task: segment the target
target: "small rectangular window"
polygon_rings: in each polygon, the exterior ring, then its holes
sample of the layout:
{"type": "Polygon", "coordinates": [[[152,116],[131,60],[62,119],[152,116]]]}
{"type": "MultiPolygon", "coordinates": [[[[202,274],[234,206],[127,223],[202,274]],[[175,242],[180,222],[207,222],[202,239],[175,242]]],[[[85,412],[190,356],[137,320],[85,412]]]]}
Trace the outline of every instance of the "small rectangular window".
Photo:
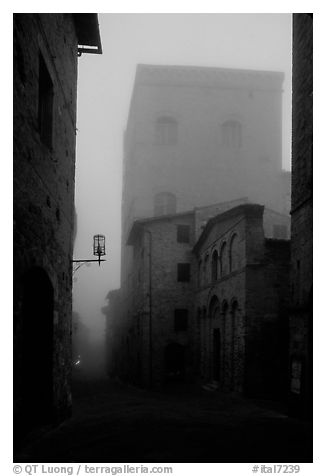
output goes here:
{"type": "Polygon", "coordinates": [[[39,56],[39,76],[38,119],[38,123],[41,140],[47,147],[52,148],[53,123],[53,84],[51,78],[44,60],[41,54],[39,56]]]}
{"type": "Polygon", "coordinates": [[[190,226],[188,225],[177,225],[177,242],[182,243],[189,243],[190,241],[190,226]]]}
{"type": "Polygon", "coordinates": [[[186,331],[188,327],[188,310],[186,309],[175,309],[174,320],[174,328],[175,332],[186,331]]]}
{"type": "Polygon", "coordinates": [[[190,263],[178,263],[177,268],[177,280],[180,282],[189,282],[190,280],[190,263]]]}

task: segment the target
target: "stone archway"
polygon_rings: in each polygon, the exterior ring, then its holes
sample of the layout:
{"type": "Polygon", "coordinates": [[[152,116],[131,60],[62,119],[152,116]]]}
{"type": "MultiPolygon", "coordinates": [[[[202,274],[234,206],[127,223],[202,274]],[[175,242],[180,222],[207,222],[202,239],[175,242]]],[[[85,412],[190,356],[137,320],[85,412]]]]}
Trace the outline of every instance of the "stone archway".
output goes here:
{"type": "Polygon", "coordinates": [[[222,350],[221,343],[222,345],[222,335],[220,314],[220,310],[219,301],[217,296],[213,295],[210,300],[209,307],[209,334],[208,338],[209,344],[209,374],[210,380],[220,382],[221,378],[221,372],[222,350]]]}

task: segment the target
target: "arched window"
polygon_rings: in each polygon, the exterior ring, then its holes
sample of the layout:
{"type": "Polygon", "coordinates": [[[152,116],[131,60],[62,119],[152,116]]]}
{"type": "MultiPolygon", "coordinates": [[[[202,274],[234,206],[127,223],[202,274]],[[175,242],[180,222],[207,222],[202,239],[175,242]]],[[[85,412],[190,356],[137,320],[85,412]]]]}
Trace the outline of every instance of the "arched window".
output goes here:
{"type": "Polygon", "coordinates": [[[237,355],[239,350],[238,341],[238,336],[237,332],[239,331],[238,326],[239,328],[238,321],[238,302],[234,299],[231,305],[231,311],[230,315],[231,319],[231,326],[230,359],[230,372],[231,376],[230,383],[230,389],[235,391],[235,386],[238,386],[239,382],[237,380],[237,374],[236,376],[237,370],[236,365],[237,355]]]}
{"type": "Polygon", "coordinates": [[[208,253],[205,257],[204,264],[203,274],[203,278],[204,284],[207,284],[208,280],[208,274],[209,260],[209,256],[208,253]]]}
{"type": "Polygon", "coordinates": [[[217,274],[218,258],[218,254],[216,250],[215,249],[212,255],[211,264],[211,277],[212,281],[216,281],[217,279],[217,274]]]}
{"type": "Polygon", "coordinates": [[[155,143],[158,145],[176,145],[178,138],[178,124],[176,120],[172,117],[166,116],[161,116],[156,120],[155,127],[155,143]]]}
{"type": "Polygon", "coordinates": [[[242,127],[240,122],[233,120],[228,120],[222,124],[222,144],[227,147],[241,148],[242,143],[242,127]]]}
{"type": "Polygon", "coordinates": [[[219,313],[220,311],[218,298],[214,295],[211,299],[209,305],[209,317],[213,319],[217,319],[219,317],[219,313]]]}
{"type": "Polygon", "coordinates": [[[222,276],[226,274],[227,272],[227,257],[226,242],[223,242],[220,253],[220,275],[222,276]]]}
{"type": "Polygon", "coordinates": [[[225,319],[228,312],[228,304],[226,300],[225,299],[222,303],[221,310],[221,314],[222,314],[225,319]]]}
{"type": "Polygon", "coordinates": [[[239,260],[239,242],[238,235],[234,234],[231,239],[230,243],[229,254],[229,266],[230,272],[231,272],[239,268],[240,265],[239,260]]]}
{"type": "Polygon", "coordinates": [[[154,215],[157,216],[163,215],[172,214],[176,213],[176,198],[174,194],[166,192],[156,194],[154,198],[154,215]]]}

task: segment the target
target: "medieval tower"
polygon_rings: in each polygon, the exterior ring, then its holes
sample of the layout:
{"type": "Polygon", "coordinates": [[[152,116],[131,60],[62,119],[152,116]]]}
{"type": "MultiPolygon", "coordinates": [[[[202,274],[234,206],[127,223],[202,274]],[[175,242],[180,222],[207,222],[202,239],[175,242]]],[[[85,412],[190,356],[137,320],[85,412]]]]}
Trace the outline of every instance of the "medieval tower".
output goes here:
{"type": "Polygon", "coordinates": [[[283,73],[275,72],[200,67],[138,65],[124,141],[124,163],[122,221],[122,288],[127,284],[130,251],[126,245],[127,234],[135,219],[186,211],[196,207],[247,197],[249,201],[260,203],[282,213],[289,213],[290,187],[290,174],[282,171],[282,93],[283,73]]]}

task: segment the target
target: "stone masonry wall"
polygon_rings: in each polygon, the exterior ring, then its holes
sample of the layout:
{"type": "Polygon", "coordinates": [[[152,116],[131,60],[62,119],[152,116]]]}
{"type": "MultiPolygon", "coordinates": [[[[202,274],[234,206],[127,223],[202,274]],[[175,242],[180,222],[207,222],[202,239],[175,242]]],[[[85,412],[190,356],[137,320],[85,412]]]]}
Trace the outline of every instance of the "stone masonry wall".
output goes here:
{"type": "Polygon", "coordinates": [[[313,181],[313,74],[313,23],[312,14],[293,14],[293,88],[292,129],[293,133],[292,148],[292,185],[291,260],[291,292],[290,341],[290,380],[289,384],[290,406],[291,411],[312,415],[312,366],[313,352],[312,347],[313,319],[312,298],[313,274],[313,207],[312,203],[313,181]]]}
{"type": "Polygon", "coordinates": [[[284,395],[287,364],[286,359],[287,345],[287,323],[285,314],[289,301],[289,242],[281,240],[266,240],[264,236],[263,221],[263,208],[256,205],[247,205],[245,211],[239,211],[238,216],[217,221],[197,252],[197,260],[202,264],[208,254],[209,269],[202,270],[196,294],[196,305],[199,327],[197,334],[197,342],[199,377],[202,382],[216,381],[222,389],[244,392],[248,394],[276,396],[284,395]],[[214,250],[218,251],[218,267],[223,259],[222,247],[225,241],[227,248],[227,259],[225,267],[218,270],[215,282],[212,276],[211,269],[214,250]],[[221,340],[219,356],[215,347],[214,332],[219,334],[221,340]],[[234,236],[238,237],[234,242],[230,241],[234,236]],[[219,371],[215,372],[218,365],[219,371]]]}
{"type": "Polygon", "coordinates": [[[191,252],[194,242],[194,226],[192,214],[153,222],[148,221],[145,225],[141,238],[134,246],[133,284],[130,309],[131,315],[131,335],[134,343],[131,358],[139,366],[133,370],[135,380],[140,379],[143,384],[148,384],[149,378],[149,366],[152,366],[153,385],[163,384],[167,378],[165,364],[165,349],[171,343],[183,346],[185,351],[185,364],[186,378],[190,378],[193,355],[191,351],[193,328],[193,285],[195,277],[194,260],[191,252]],[[174,309],[188,309],[188,326],[186,331],[176,332],[174,328],[174,309]],[[177,263],[190,263],[191,269],[191,278],[189,282],[177,282],[177,263]],[[177,243],[177,225],[188,225],[190,229],[190,243],[177,243]],[[150,318],[152,329],[152,349],[150,352],[150,318]]]}
{"type": "Polygon", "coordinates": [[[71,273],[72,243],[74,208],[74,192],[76,104],[77,58],[77,39],[71,14],[14,14],[14,240],[15,246],[14,260],[15,300],[14,315],[15,397],[18,407],[22,392],[20,371],[22,355],[22,315],[23,281],[28,270],[36,267],[41,268],[46,272],[52,284],[54,292],[54,319],[53,394],[56,417],[60,418],[69,412],[71,401],[70,386],[71,350],[71,294],[72,290],[71,273]],[[41,141],[38,120],[39,78],[39,57],[43,59],[53,84],[53,134],[52,147],[48,147],[41,141]]]}

